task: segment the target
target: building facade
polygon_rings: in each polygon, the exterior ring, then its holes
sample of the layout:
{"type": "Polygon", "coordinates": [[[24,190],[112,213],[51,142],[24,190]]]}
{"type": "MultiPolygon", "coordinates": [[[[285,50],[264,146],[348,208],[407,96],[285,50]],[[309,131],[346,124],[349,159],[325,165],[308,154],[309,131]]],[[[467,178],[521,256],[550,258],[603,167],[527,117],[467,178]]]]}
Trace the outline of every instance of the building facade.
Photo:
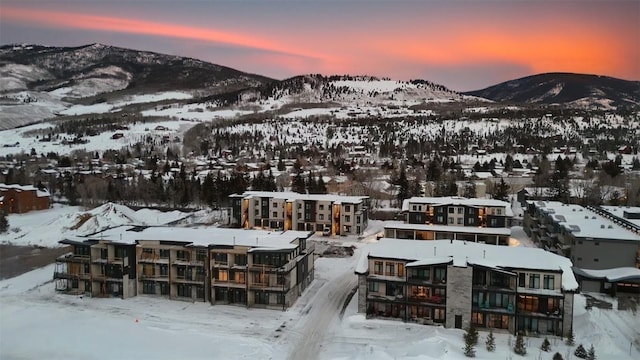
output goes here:
{"type": "Polygon", "coordinates": [[[566,336],[572,327],[573,307],[573,295],[578,287],[569,259],[535,248],[505,247],[450,240],[438,240],[423,242],[384,238],[370,248],[368,256],[361,261],[356,270],[359,279],[358,310],[370,317],[397,319],[404,321],[428,324],[441,324],[448,328],[467,328],[471,323],[480,328],[500,330],[511,333],[522,332],[531,336],[548,334],[566,336]]]}
{"type": "Polygon", "coordinates": [[[12,185],[0,184],[0,211],[4,211],[6,213],[23,213],[34,210],[39,210],[48,209],[50,206],[50,193],[45,189],[39,189],[30,185],[12,185]]]}
{"type": "Polygon", "coordinates": [[[271,229],[284,231],[288,230],[322,232],[332,235],[361,235],[368,225],[368,206],[369,198],[365,196],[349,196],[327,195],[301,194],[290,192],[253,192],[249,191],[239,195],[230,195],[232,211],[231,209],[230,225],[248,229],[252,228],[271,229]]]}
{"type": "Polygon", "coordinates": [[[58,291],[70,294],[125,298],[141,295],[160,296],[176,300],[199,301],[215,304],[233,304],[242,306],[285,309],[292,305],[314,279],[314,267],[313,246],[307,246],[307,239],[311,233],[294,231],[280,233],[257,230],[251,231],[215,228],[203,229],[167,227],[120,227],[86,238],[60,241],[71,247],[72,251],[58,258],[56,262],[54,277],[58,291]]]}
{"type": "Polygon", "coordinates": [[[447,239],[460,240],[498,245],[508,245],[511,233],[510,228],[513,216],[510,204],[506,202],[492,199],[470,199],[459,197],[415,197],[404,200],[402,209],[405,219],[404,223],[391,223],[385,226],[384,236],[388,238],[423,240],[434,240],[447,239]]]}
{"type": "Polygon", "coordinates": [[[441,225],[458,226],[504,228],[509,228],[513,214],[510,203],[499,200],[456,197],[414,197],[409,199],[404,200],[402,210],[406,215],[405,222],[411,224],[441,225]]]}

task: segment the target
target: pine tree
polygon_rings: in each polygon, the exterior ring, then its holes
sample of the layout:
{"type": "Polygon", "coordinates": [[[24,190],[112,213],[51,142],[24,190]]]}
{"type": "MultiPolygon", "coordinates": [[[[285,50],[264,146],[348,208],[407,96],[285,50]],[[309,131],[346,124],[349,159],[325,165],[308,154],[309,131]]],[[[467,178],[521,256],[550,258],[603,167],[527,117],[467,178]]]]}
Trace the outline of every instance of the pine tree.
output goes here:
{"type": "Polygon", "coordinates": [[[495,338],[493,334],[492,330],[491,330],[488,335],[486,341],[486,347],[487,351],[492,352],[495,350],[495,338]]]}
{"type": "Polygon", "coordinates": [[[586,359],[588,355],[587,351],[584,348],[582,344],[579,344],[574,353],[575,356],[582,359],[586,359]]]}
{"type": "Polygon", "coordinates": [[[559,352],[556,352],[553,356],[552,360],[564,360],[562,356],[559,352]]]}
{"type": "Polygon", "coordinates": [[[499,183],[494,185],[493,198],[499,200],[503,201],[507,201],[509,193],[510,187],[504,180],[505,179],[501,178],[499,183]]]}
{"type": "Polygon", "coordinates": [[[550,343],[548,339],[547,340],[546,336],[541,346],[541,350],[546,351],[544,352],[549,352],[551,349],[550,343]]]}
{"type": "Polygon", "coordinates": [[[592,344],[588,352],[587,359],[588,360],[596,360],[595,350],[592,344]]]}
{"type": "Polygon", "coordinates": [[[470,325],[468,331],[470,337],[474,346],[478,344],[479,336],[477,328],[473,325],[470,325]]]}
{"type": "Polygon", "coordinates": [[[464,351],[465,356],[470,357],[475,357],[475,346],[477,343],[477,330],[472,326],[470,326],[467,330],[467,331],[464,335],[465,346],[464,351]]]}
{"type": "Polygon", "coordinates": [[[4,233],[8,231],[9,228],[9,224],[6,216],[4,210],[0,209],[0,233],[4,233]]]}
{"type": "Polygon", "coordinates": [[[526,355],[526,346],[522,334],[518,334],[516,340],[516,342],[514,348],[514,352],[519,355],[523,356],[526,355]]]}
{"type": "Polygon", "coordinates": [[[568,346],[572,346],[575,344],[575,340],[574,335],[572,329],[570,329],[569,333],[566,340],[565,339],[565,344],[568,346]]]}

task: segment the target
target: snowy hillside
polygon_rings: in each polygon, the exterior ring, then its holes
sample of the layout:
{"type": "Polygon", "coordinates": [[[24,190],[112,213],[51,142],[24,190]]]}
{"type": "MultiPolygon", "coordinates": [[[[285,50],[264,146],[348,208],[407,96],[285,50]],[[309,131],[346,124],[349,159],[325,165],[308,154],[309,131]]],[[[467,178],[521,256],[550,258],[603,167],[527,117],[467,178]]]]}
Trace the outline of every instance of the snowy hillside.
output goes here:
{"type": "Polygon", "coordinates": [[[22,214],[8,214],[10,228],[9,232],[0,236],[0,243],[8,243],[16,245],[34,245],[48,247],[59,246],[58,242],[67,237],[89,235],[110,228],[125,225],[162,225],[181,220],[185,221],[194,214],[183,213],[176,211],[165,213],[160,211],[145,209],[134,211],[125,206],[109,203],[87,211],[83,211],[78,207],[57,206],[52,209],[30,212],[22,214]]]}

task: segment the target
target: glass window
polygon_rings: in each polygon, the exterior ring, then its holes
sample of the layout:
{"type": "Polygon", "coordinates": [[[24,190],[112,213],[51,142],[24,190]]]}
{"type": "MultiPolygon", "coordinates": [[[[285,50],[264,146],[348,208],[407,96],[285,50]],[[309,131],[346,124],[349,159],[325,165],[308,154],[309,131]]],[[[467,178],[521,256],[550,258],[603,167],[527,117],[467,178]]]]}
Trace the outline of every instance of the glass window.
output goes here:
{"type": "Polygon", "coordinates": [[[393,263],[386,263],[386,271],[385,275],[388,276],[394,276],[395,274],[395,264],[393,263]]]}
{"type": "Polygon", "coordinates": [[[369,290],[369,292],[373,292],[375,293],[379,292],[379,283],[375,282],[369,282],[368,286],[369,290]]]}
{"type": "Polygon", "coordinates": [[[375,261],[377,262],[374,262],[374,274],[378,275],[382,275],[383,273],[383,263],[379,261],[375,261]]]}
{"type": "Polygon", "coordinates": [[[529,281],[529,288],[533,288],[538,289],[540,288],[540,275],[538,274],[530,274],[529,281]]]}
{"type": "Polygon", "coordinates": [[[519,273],[518,280],[518,286],[521,287],[525,287],[526,274],[524,273],[519,273]]]}
{"type": "Polygon", "coordinates": [[[543,288],[545,289],[549,289],[553,290],[555,288],[554,285],[554,281],[555,277],[552,275],[544,275],[543,284],[543,288]]]}
{"type": "Polygon", "coordinates": [[[453,207],[449,207],[448,209],[448,213],[453,214],[455,210],[454,209],[453,207]]]}

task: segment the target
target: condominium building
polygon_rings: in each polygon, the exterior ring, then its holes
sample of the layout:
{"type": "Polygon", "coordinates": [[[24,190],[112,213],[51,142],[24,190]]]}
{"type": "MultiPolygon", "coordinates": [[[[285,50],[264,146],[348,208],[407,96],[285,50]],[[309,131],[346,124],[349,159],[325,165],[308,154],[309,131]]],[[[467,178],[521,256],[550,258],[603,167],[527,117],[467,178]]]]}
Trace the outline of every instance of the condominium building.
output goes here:
{"type": "Polygon", "coordinates": [[[333,235],[361,235],[368,225],[368,208],[369,198],[365,196],[349,196],[306,194],[300,194],[292,192],[259,192],[249,191],[239,195],[235,194],[230,196],[232,208],[230,221],[232,226],[247,228],[256,228],[282,230],[313,231],[321,231],[333,235]]]}
{"type": "Polygon", "coordinates": [[[313,246],[307,246],[307,239],[312,233],[298,231],[276,232],[269,231],[211,228],[143,227],[122,226],[89,237],[64,240],[60,243],[71,246],[72,252],[57,258],[54,276],[57,290],[73,294],[86,294],[92,296],[113,296],[126,298],[144,294],[184,300],[208,302],[212,304],[235,304],[245,306],[283,309],[291,306],[314,279],[313,246]]]}
{"type": "Polygon", "coordinates": [[[403,201],[402,211],[406,214],[405,222],[411,224],[445,225],[452,226],[486,227],[495,228],[507,228],[511,226],[510,223],[513,216],[511,205],[507,202],[491,199],[470,198],[456,197],[413,197],[403,201]]]}
{"type": "Polygon", "coordinates": [[[513,214],[509,203],[502,201],[490,199],[470,199],[458,197],[415,197],[404,200],[402,210],[406,217],[404,223],[388,223],[385,227],[385,237],[402,239],[425,240],[453,239],[499,245],[508,245],[511,233],[510,225],[513,214]]]}
{"type": "Polygon", "coordinates": [[[528,201],[524,217],[524,230],[534,241],[544,248],[570,258],[577,268],[599,270],[626,267],[633,267],[640,268],[640,232],[631,220],[619,219],[611,214],[615,211],[610,208],[604,210],[599,208],[589,207],[552,201],[528,201]]]}
{"type": "Polygon", "coordinates": [[[523,332],[529,335],[546,334],[566,336],[572,327],[573,295],[579,286],[571,269],[571,261],[564,257],[536,248],[497,246],[470,242],[450,240],[418,241],[382,238],[378,243],[369,246],[367,256],[362,258],[356,269],[358,277],[358,311],[364,313],[369,317],[398,319],[403,321],[427,324],[441,324],[448,328],[467,328],[471,323],[480,328],[500,329],[510,333],[523,332]]]}

